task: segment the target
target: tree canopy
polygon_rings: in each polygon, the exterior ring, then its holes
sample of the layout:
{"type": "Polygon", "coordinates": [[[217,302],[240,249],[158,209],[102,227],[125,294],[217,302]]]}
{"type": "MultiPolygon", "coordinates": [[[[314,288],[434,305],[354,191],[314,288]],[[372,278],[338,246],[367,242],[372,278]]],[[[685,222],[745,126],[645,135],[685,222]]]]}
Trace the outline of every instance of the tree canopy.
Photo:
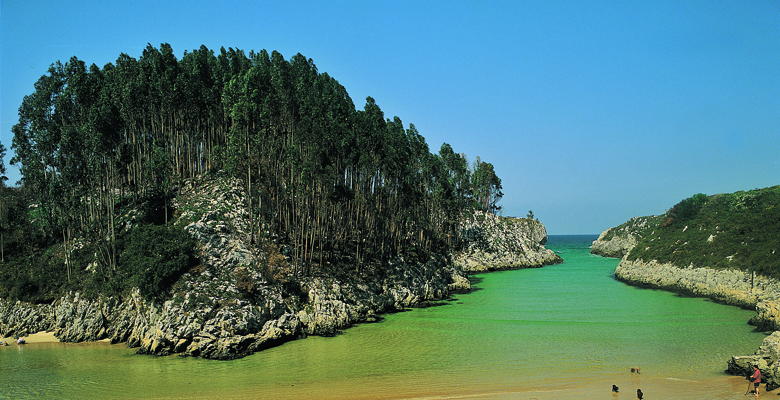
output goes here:
{"type": "MultiPolygon", "coordinates": [[[[157,46],[148,45],[138,59],[123,53],[113,62],[100,67],[73,57],[65,63],[55,62],[35,84],[35,91],[24,98],[19,109],[19,122],[13,126],[13,162],[20,166],[24,191],[40,220],[25,225],[50,244],[58,240],[69,255],[76,236],[99,244],[100,263],[110,271],[119,261],[116,231],[117,212],[121,205],[153,198],[162,203],[163,223],[169,222],[170,200],[184,181],[203,174],[221,172],[242,179],[248,193],[254,241],[272,238],[281,245],[299,273],[309,273],[335,260],[357,267],[380,266],[392,257],[402,255],[422,257],[450,251],[456,245],[460,220],[474,209],[497,212],[502,186],[491,164],[478,159],[472,166],[447,143],[434,155],[413,124],[405,125],[399,117],[387,118],[371,96],[358,110],[344,87],[326,73],[320,73],[312,60],[298,53],[288,60],[278,52],[199,48],[177,57],[169,44],[157,46]]],[[[66,258],[64,269],[79,268],[66,258]]]]}

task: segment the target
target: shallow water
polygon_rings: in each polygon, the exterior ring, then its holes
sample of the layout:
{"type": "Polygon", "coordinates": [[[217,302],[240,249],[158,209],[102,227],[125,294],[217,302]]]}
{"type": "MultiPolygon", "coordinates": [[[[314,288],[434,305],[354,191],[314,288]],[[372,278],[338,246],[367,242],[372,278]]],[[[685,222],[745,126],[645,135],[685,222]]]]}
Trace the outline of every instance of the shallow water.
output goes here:
{"type": "Polygon", "coordinates": [[[548,245],[566,260],[563,264],[543,268],[489,273],[473,276],[476,291],[456,296],[445,305],[389,315],[382,323],[358,325],[333,338],[312,337],[288,343],[239,360],[215,361],[190,358],[141,356],[121,345],[48,343],[0,348],[0,373],[5,379],[0,388],[0,398],[19,399],[55,398],[62,399],[146,398],[311,399],[476,398],[536,399],[615,398],[633,399],[636,387],[642,387],[647,399],[742,399],[743,381],[722,374],[730,355],[751,353],[765,336],[746,324],[752,312],[696,298],[681,297],[668,292],[635,288],[616,281],[611,277],[618,260],[590,255],[587,246],[596,236],[552,236],[548,245]],[[620,385],[625,393],[615,396],[608,392],[612,382],[620,385]],[[641,366],[642,376],[629,375],[628,367],[641,366]]]}

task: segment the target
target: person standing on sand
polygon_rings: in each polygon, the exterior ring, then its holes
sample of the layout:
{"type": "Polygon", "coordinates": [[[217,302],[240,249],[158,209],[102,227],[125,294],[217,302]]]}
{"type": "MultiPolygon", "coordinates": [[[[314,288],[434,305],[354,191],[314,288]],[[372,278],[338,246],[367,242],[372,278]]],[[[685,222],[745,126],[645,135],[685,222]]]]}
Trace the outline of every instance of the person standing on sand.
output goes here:
{"type": "Polygon", "coordinates": [[[750,377],[753,383],[754,387],[754,392],[756,399],[759,395],[759,389],[762,377],[761,371],[759,370],[757,366],[753,366],[754,370],[752,375],[750,377]]]}
{"type": "Polygon", "coordinates": [[[643,398],[643,393],[641,389],[637,389],[637,398],[640,400],[644,399],[643,398]]]}

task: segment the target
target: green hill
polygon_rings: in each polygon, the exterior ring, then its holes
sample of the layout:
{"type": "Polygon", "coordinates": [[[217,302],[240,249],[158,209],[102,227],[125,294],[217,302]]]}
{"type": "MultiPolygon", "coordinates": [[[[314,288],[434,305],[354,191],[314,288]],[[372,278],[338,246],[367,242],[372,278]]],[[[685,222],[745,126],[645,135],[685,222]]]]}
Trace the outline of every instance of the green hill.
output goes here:
{"type": "Polygon", "coordinates": [[[678,203],[661,216],[659,224],[651,230],[645,230],[636,245],[627,255],[628,260],[653,260],[672,263],[679,266],[693,265],[699,267],[745,269],[780,278],[780,185],[768,188],[709,196],[702,194],[697,194],[678,203]]]}

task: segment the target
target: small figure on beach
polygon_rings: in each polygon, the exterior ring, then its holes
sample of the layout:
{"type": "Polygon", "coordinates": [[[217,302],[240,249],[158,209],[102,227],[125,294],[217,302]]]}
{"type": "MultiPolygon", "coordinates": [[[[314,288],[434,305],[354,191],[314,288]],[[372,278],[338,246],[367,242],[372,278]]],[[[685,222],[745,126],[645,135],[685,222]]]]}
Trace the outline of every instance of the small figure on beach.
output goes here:
{"type": "Polygon", "coordinates": [[[22,337],[19,337],[16,342],[16,343],[20,345],[22,344],[26,344],[26,340],[22,337]]]}
{"type": "Polygon", "coordinates": [[[641,389],[637,389],[637,398],[638,400],[642,400],[643,398],[643,393],[641,389]]]}
{"type": "Polygon", "coordinates": [[[754,387],[754,393],[756,398],[758,398],[759,394],[759,389],[762,377],[762,376],[761,372],[757,366],[754,366],[753,369],[754,369],[753,373],[750,377],[754,387]]]}
{"type": "Polygon", "coordinates": [[[2,341],[2,343],[0,343],[0,345],[4,346],[8,346],[8,345],[7,341],[2,341]]]}
{"type": "Polygon", "coordinates": [[[612,392],[616,392],[615,393],[619,392],[619,387],[613,384],[612,387],[612,392]]]}
{"type": "Polygon", "coordinates": [[[633,373],[638,374],[640,374],[640,368],[638,367],[632,367],[631,369],[630,367],[630,371],[633,375],[633,373]]]}

